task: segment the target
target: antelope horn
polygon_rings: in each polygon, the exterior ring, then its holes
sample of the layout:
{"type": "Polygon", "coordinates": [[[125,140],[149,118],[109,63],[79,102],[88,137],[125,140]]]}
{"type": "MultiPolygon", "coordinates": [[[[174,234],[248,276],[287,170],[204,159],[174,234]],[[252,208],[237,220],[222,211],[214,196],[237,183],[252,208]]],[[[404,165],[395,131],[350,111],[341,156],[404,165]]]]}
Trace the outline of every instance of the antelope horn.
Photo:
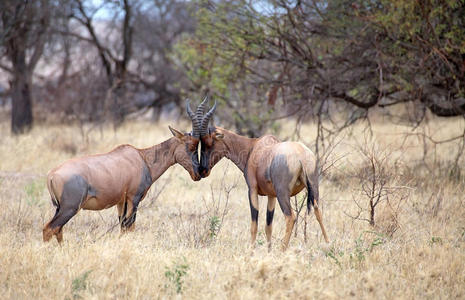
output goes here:
{"type": "Polygon", "coordinates": [[[208,131],[208,127],[210,120],[214,113],[216,109],[217,104],[215,99],[215,102],[212,108],[206,113],[201,122],[200,131],[200,136],[203,136],[207,135],[208,131]]]}
{"type": "Polygon", "coordinates": [[[197,108],[195,115],[195,116],[198,121],[199,126],[201,124],[206,107],[205,108],[206,103],[208,100],[208,96],[205,96],[204,100],[201,102],[197,108]]]}
{"type": "Polygon", "coordinates": [[[190,105],[190,101],[188,98],[186,101],[186,109],[187,113],[192,121],[192,135],[195,137],[200,137],[200,130],[201,120],[193,113],[191,108],[190,105]]]}

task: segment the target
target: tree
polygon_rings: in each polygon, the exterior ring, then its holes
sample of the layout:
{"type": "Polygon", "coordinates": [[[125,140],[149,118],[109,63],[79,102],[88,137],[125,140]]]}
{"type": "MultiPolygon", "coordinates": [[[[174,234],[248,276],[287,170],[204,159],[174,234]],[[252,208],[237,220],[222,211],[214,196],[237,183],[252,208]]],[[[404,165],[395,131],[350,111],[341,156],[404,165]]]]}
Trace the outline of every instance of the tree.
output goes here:
{"type": "Polygon", "coordinates": [[[465,42],[465,4],[464,0],[440,1],[435,0],[417,1],[395,0],[397,1],[377,1],[380,8],[374,9],[362,4],[356,9],[356,15],[367,24],[378,30],[380,38],[375,42],[375,46],[380,47],[379,51],[382,62],[390,67],[388,75],[391,83],[408,93],[410,97],[405,97],[404,101],[413,101],[418,100],[434,114],[438,116],[449,117],[465,115],[465,42]]]}
{"type": "Polygon", "coordinates": [[[93,44],[97,51],[105,71],[110,98],[112,103],[107,104],[111,109],[114,122],[119,123],[124,119],[125,113],[121,100],[123,96],[127,75],[128,65],[132,57],[133,19],[133,3],[129,0],[115,1],[104,1],[102,6],[95,7],[91,1],[78,0],[74,0],[74,9],[72,17],[82,25],[87,31],[89,38],[82,36],[80,38],[93,44]],[[121,22],[123,23],[118,27],[122,28],[118,32],[118,39],[122,42],[114,48],[109,47],[102,41],[103,37],[99,36],[94,21],[95,15],[104,5],[109,5],[113,6],[111,10],[115,15],[115,20],[119,20],[119,15],[121,11],[123,15],[121,22]]]}
{"type": "Polygon", "coordinates": [[[182,74],[174,70],[170,55],[172,46],[180,35],[191,30],[193,26],[192,19],[187,11],[188,5],[182,1],[142,1],[138,0],[104,1],[97,3],[95,1],[73,0],[71,19],[74,24],[68,31],[69,36],[93,48],[91,52],[96,52],[100,63],[89,62],[91,68],[98,72],[103,70],[102,74],[107,81],[98,92],[94,92],[91,102],[106,102],[104,106],[93,110],[93,114],[99,114],[92,119],[104,120],[106,116],[102,115],[102,111],[111,111],[111,116],[115,125],[120,124],[127,115],[142,109],[152,107],[158,109],[171,102],[180,103],[179,84],[182,74]],[[101,68],[94,68],[97,64],[101,68]]]}
{"type": "MultiPolygon", "coordinates": [[[[445,117],[461,116],[465,114],[464,64],[465,60],[464,29],[465,2],[461,1],[386,1],[382,0],[368,1],[339,0],[327,1],[310,0],[294,1],[271,0],[254,2],[246,1],[199,1],[198,24],[197,35],[185,42],[186,48],[191,44],[191,54],[181,54],[187,70],[203,70],[189,73],[193,85],[210,87],[218,98],[226,95],[228,106],[233,97],[240,98],[240,102],[258,101],[261,111],[277,110],[302,117],[309,116],[334,120],[331,116],[335,110],[346,114],[338,128],[344,128],[360,119],[367,118],[369,109],[410,102],[420,111],[427,109],[435,115],[445,117]],[[251,100],[250,93],[241,97],[237,81],[244,82],[262,92],[262,96],[251,100]]],[[[281,115],[274,113],[273,117],[266,115],[261,117],[260,122],[272,120],[281,115]]],[[[419,120],[406,120],[414,125],[419,120]]],[[[249,110],[253,117],[257,112],[249,110]]]]}
{"type": "Polygon", "coordinates": [[[137,75],[137,77],[146,89],[150,90],[155,95],[149,105],[155,109],[156,117],[163,106],[168,104],[173,103],[184,110],[185,101],[181,96],[181,89],[187,86],[185,76],[182,71],[176,68],[177,62],[172,54],[173,48],[182,36],[189,35],[193,32],[195,27],[194,20],[190,13],[190,3],[184,1],[162,0],[158,0],[146,4],[139,8],[135,13],[134,53],[135,67],[132,73],[137,75]]]}
{"type": "Polygon", "coordinates": [[[12,0],[5,0],[0,3],[1,24],[0,31],[0,45],[2,52],[6,55],[7,64],[1,64],[0,67],[8,72],[11,78],[10,83],[10,92],[12,100],[11,127],[12,134],[20,134],[30,129],[33,122],[31,92],[33,72],[42,54],[47,38],[47,33],[50,21],[50,3],[46,0],[31,1],[25,0],[18,1],[12,0]]]}

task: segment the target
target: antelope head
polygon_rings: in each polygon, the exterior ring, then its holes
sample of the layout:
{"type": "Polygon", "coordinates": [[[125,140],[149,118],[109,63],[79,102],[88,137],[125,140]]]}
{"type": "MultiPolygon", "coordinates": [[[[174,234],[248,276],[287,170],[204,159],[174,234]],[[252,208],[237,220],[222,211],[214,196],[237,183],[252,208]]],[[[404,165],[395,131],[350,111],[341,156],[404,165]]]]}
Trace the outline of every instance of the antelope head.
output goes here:
{"type": "Polygon", "coordinates": [[[198,152],[198,146],[200,141],[202,120],[205,110],[205,106],[207,99],[206,97],[200,105],[199,105],[194,113],[191,108],[189,98],[186,102],[186,111],[192,122],[192,131],[189,133],[183,133],[171,127],[169,127],[174,137],[176,137],[180,144],[175,148],[174,156],[175,162],[180,164],[188,171],[193,181],[197,181],[201,179],[201,176],[199,172],[200,166],[198,152]]]}
{"type": "Polygon", "coordinates": [[[199,181],[201,178],[199,171],[198,146],[199,142],[199,138],[194,137],[191,133],[183,133],[169,126],[169,128],[173,135],[176,139],[177,143],[172,154],[174,159],[174,162],[179,164],[187,170],[191,177],[195,181],[199,181]]]}
{"type": "MultiPolygon", "coordinates": [[[[198,119],[199,130],[199,134],[201,142],[201,156],[200,163],[199,172],[202,178],[209,176],[211,170],[216,163],[222,158],[227,155],[228,149],[226,145],[223,141],[224,136],[221,132],[221,129],[213,127],[209,129],[209,124],[212,117],[216,109],[217,104],[215,100],[214,104],[211,108],[205,115],[198,119]]],[[[205,97],[203,104],[207,99],[205,97]]],[[[205,110],[204,106],[202,109],[205,110]]]]}

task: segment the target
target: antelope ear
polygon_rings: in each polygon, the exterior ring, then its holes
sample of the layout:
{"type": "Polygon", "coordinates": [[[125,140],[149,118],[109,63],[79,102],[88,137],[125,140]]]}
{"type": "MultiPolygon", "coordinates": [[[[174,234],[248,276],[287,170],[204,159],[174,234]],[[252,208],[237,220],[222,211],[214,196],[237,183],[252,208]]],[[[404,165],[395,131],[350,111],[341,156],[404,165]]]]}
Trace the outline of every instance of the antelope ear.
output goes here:
{"type": "Polygon", "coordinates": [[[224,137],[224,135],[220,133],[215,133],[214,138],[217,140],[223,139],[224,137]]]}
{"type": "Polygon", "coordinates": [[[170,130],[174,137],[178,138],[179,139],[180,139],[185,135],[179,131],[175,129],[170,126],[168,126],[170,130]]]}

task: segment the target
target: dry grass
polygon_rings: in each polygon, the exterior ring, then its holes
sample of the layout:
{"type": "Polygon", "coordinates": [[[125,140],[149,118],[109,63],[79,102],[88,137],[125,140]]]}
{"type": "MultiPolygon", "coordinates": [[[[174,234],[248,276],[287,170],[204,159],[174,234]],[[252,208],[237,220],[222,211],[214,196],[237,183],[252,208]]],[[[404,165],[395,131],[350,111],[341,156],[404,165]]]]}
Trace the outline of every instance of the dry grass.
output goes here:
{"type": "MultiPolygon", "coordinates": [[[[210,177],[199,182],[192,182],[186,171],[179,166],[172,167],[153,186],[138,213],[135,232],[120,237],[119,228],[114,228],[117,218],[115,208],[99,212],[82,211],[64,227],[64,244],[60,248],[55,240],[47,244],[42,243],[41,231],[43,224],[54,214],[45,185],[45,175],[48,170],[69,158],[90,153],[106,152],[122,142],[142,147],[161,142],[170,136],[167,124],[155,125],[144,122],[127,123],[115,132],[111,129],[93,130],[85,137],[77,127],[36,126],[30,134],[18,137],[10,136],[7,122],[2,122],[0,152],[0,294],[2,299],[182,298],[194,299],[223,298],[244,299],[269,296],[273,298],[436,298],[449,299],[465,297],[465,234],[464,179],[447,175],[446,167],[452,159],[456,148],[450,145],[437,147],[435,152],[429,150],[426,164],[422,163],[423,147],[418,138],[412,137],[404,141],[400,134],[408,129],[374,123],[374,135],[370,142],[391,151],[393,159],[386,166],[396,170],[394,179],[387,179],[392,188],[404,184],[409,191],[406,198],[396,197],[396,189],[377,209],[377,224],[373,228],[365,221],[353,218],[359,210],[353,199],[365,204],[356,175],[364,165],[357,148],[365,143],[363,128],[357,127],[347,135],[334,151],[334,158],[341,158],[322,181],[320,188],[325,223],[332,244],[325,245],[313,213],[308,219],[308,242],[304,243],[303,230],[291,238],[290,249],[284,253],[280,252],[279,242],[284,233],[284,218],[278,208],[275,218],[273,248],[270,254],[264,244],[264,216],[266,201],[260,201],[258,248],[252,253],[248,246],[250,215],[245,181],[235,166],[225,159],[216,166],[210,177]]],[[[437,129],[434,138],[446,138],[463,129],[463,120],[444,120],[429,125],[437,129]]],[[[303,127],[304,142],[311,143],[315,137],[314,126],[303,127]]],[[[187,128],[189,124],[180,124],[178,128],[187,128]]]]}

